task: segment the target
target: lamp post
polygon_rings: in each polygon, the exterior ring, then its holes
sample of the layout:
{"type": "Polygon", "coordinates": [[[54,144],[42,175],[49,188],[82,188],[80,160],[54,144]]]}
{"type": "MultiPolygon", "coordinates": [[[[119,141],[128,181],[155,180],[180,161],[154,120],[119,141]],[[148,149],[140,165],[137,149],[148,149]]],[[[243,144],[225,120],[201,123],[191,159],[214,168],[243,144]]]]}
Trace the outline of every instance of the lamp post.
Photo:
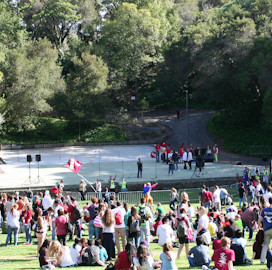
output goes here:
{"type": "Polygon", "coordinates": [[[188,101],[188,90],[189,89],[185,90],[186,96],[186,123],[187,139],[187,147],[189,147],[189,119],[188,106],[189,108],[188,101]]]}

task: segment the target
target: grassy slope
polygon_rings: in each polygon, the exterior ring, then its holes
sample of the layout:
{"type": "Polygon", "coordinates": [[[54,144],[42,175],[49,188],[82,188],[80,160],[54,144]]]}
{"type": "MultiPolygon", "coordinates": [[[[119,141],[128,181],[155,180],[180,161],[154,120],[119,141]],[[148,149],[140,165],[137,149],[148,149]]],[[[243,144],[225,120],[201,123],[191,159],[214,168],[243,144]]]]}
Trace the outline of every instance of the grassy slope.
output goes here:
{"type": "MultiPolygon", "coordinates": [[[[8,247],[3,247],[6,237],[6,235],[0,234],[0,239],[1,243],[0,250],[0,269],[39,269],[39,263],[37,258],[35,258],[37,246],[36,245],[28,246],[24,246],[23,244],[25,241],[25,234],[20,234],[19,239],[19,245],[15,247],[12,245],[6,246],[8,247]]],[[[253,265],[240,266],[236,266],[235,269],[238,270],[246,269],[249,270],[262,270],[267,268],[260,265],[260,260],[255,260],[253,265]]],[[[180,259],[176,262],[179,269],[189,269],[188,261],[185,257],[184,250],[180,259]]],[[[162,249],[159,245],[152,242],[150,248],[152,252],[155,259],[159,259],[162,249]]],[[[247,254],[250,259],[252,256],[252,251],[253,241],[248,241],[246,249],[247,254]]],[[[80,269],[84,270],[86,269],[90,269],[90,267],[75,267],[72,269],[80,269]]],[[[169,209],[168,205],[163,205],[165,211],[168,211],[169,209]]],[[[105,267],[96,267],[97,270],[101,270],[105,267]]],[[[194,243],[190,243],[190,248],[196,244],[194,243]]],[[[68,242],[68,246],[72,246],[72,242],[68,242]]],[[[235,202],[238,207],[237,195],[235,202]]],[[[195,203],[192,203],[194,207],[199,205],[195,203]]],[[[210,247],[210,251],[211,257],[213,253],[210,247]]],[[[235,195],[236,191],[231,190],[235,195]]],[[[49,236],[51,236],[51,232],[49,232],[49,236]]],[[[198,191],[194,192],[198,194],[198,191]]],[[[213,266],[213,262],[211,265],[213,266]]],[[[174,250],[177,251],[177,249],[174,250]]]]}

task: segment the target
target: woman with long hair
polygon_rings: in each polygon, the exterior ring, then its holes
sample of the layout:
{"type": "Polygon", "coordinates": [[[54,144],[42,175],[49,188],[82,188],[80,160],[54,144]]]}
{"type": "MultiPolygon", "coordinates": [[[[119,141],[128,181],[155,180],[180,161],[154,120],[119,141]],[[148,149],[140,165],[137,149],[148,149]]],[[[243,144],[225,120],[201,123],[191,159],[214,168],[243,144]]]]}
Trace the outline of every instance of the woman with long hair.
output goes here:
{"type": "Polygon", "coordinates": [[[137,251],[136,247],[130,242],[129,241],[126,245],[125,250],[119,253],[118,256],[118,257],[115,262],[115,268],[118,270],[130,270],[133,263],[133,259],[136,255],[137,251]]]}
{"type": "Polygon", "coordinates": [[[57,266],[62,267],[67,267],[74,266],[74,263],[70,254],[70,250],[67,246],[63,246],[57,241],[52,241],[52,242],[49,248],[49,254],[51,257],[55,257],[57,260],[57,266]]]}
{"type": "Polygon", "coordinates": [[[43,213],[41,208],[37,208],[36,212],[35,213],[34,219],[36,226],[34,231],[35,231],[38,242],[37,253],[37,257],[39,254],[39,250],[43,243],[45,239],[47,232],[47,228],[45,220],[41,213],[43,213]]]}
{"type": "Polygon", "coordinates": [[[163,245],[163,252],[160,256],[160,258],[162,261],[161,270],[176,270],[178,269],[175,262],[176,260],[176,254],[173,249],[173,247],[171,243],[168,242],[163,245]]]}
{"type": "Polygon", "coordinates": [[[173,187],[172,186],[170,196],[171,200],[169,205],[170,209],[175,210],[176,206],[176,203],[178,203],[179,194],[178,194],[177,190],[173,187]]]}
{"type": "Polygon", "coordinates": [[[128,237],[130,242],[134,243],[137,249],[140,243],[140,235],[141,237],[140,228],[140,223],[141,218],[138,214],[137,212],[137,208],[133,206],[131,209],[131,214],[128,218],[127,227],[128,225],[128,237]]]}
{"type": "Polygon", "coordinates": [[[6,240],[5,246],[7,246],[11,238],[12,232],[14,232],[14,245],[16,246],[18,242],[18,231],[20,226],[19,223],[20,214],[18,210],[17,212],[18,206],[17,204],[13,204],[10,211],[7,212],[7,220],[8,232],[6,240]]]}
{"type": "Polygon", "coordinates": [[[149,251],[147,246],[143,245],[140,245],[137,250],[137,257],[136,255],[133,259],[133,262],[137,270],[141,270],[150,269],[148,270],[154,269],[155,263],[152,255],[149,251]]]}
{"type": "Polygon", "coordinates": [[[23,218],[23,222],[26,236],[26,245],[30,245],[32,244],[31,227],[31,222],[33,214],[31,207],[29,204],[26,204],[23,208],[22,214],[23,218]]]}
{"type": "Polygon", "coordinates": [[[185,209],[186,213],[188,213],[189,207],[189,197],[187,192],[182,192],[181,196],[181,200],[180,203],[177,208],[177,215],[179,215],[180,211],[181,208],[185,209]]]}
{"type": "Polygon", "coordinates": [[[66,246],[66,238],[67,234],[66,223],[68,222],[68,218],[64,215],[64,210],[60,209],[58,211],[58,216],[55,221],[54,226],[55,226],[58,240],[62,245],[66,246]]]}
{"type": "Polygon", "coordinates": [[[51,241],[47,239],[46,238],[42,245],[39,251],[39,257],[40,267],[42,268],[44,266],[49,264],[50,263],[54,265],[57,263],[54,261],[49,260],[49,256],[48,249],[51,243],[51,241]]]}
{"type": "Polygon", "coordinates": [[[110,208],[105,211],[103,218],[102,216],[103,230],[103,245],[107,251],[109,259],[110,260],[114,258],[115,258],[115,252],[114,233],[114,229],[115,221],[114,216],[110,208]]]}
{"type": "Polygon", "coordinates": [[[200,208],[199,206],[198,213],[200,218],[199,218],[197,230],[196,229],[197,236],[201,236],[205,244],[208,245],[211,243],[211,237],[210,233],[208,229],[209,219],[207,215],[207,210],[202,205],[200,208]]]}

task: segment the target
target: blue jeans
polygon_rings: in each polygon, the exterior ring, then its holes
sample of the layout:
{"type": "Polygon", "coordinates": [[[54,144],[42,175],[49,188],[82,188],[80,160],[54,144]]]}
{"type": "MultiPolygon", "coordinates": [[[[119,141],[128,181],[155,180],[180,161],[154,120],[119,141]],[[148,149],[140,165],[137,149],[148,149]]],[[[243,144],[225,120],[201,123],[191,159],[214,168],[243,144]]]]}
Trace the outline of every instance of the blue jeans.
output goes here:
{"type": "Polygon", "coordinates": [[[98,227],[94,226],[95,238],[96,239],[100,239],[100,237],[103,231],[103,229],[98,227]]]}
{"type": "Polygon", "coordinates": [[[141,235],[140,240],[141,242],[146,241],[149,245],[149,241],[150,231],[149,225],[141,225],[140,229],[141,235]]]}
{"type": "Polygon", "coordinates": [[[246,230],[247,227],[249,230],[249,239],[252,239],[253,235],[254,228],[252,227],[251,229],[246,222],[242,221],[243,227],[243,237],[244,237],[246,230]]]}
{"type": "MultiPolygon", "coordinates": [[[[76,225],[77,233],[77,237],[80,238],[81,238],[81,231],[79,225],[80,224],[76,221],[70,221],[70,223],[74,228],[74,225],[76,225]]],[[[70,236],[69,240],[72,240],[73,236],[73,232],[72,232],[69,234],[70,236]]]]}
{"type": "Polygon", "coordinates": [[[170,164],[169,167],[168,174],[170,174],[170,170],[171,171],[173,175],[174,165],[175,164],[170,164]]]}
{"type": "Polygon", "coordinates": [[[52,240],[54,241],[55,240],[56,230],[55,226],[54,225],[54,221],[52,221],[52,240]]]}
{"type": "Polygon", "coordinates": [[[89,223],[89,239],[92,239],[93,237],[95,228],[93,224],[94,222],[94,220],[90,220],[89,223]]]}
{"type": "MultiPolygon", "coordinates": [[[[188,259],[190,266],[191,267],[201,267],[201,265],[195,265],[194,262],[194,257],[189,256],[188,259]]],[[[209,258],[209,262],[205,264],[207,267],[210,265],[211,260],[209,258]]]]}
{"type": "Polygon", "coordinates": [[[175,161],[174,162],[175,170],[178,170],[178,160],[177,160],[175,161]]]}
{"type": "Polygon", "coordinates": [[[159,152],[156,152],[156,161],[159,162],[159,152]]]}
{"type": "Polygon", "coordinates": [[[6,240],[5,246],[7,246],[11,238],[12,232],[14,232],[14,245],[16,246],[18,242],[18,234],[19,228],[11,228],[9,225],[8,228],[8,234],[6,240]]]}
{"type": "Polygon", "coordinates": [[[24,225],[24,227],[26,235],[26,242],[28,243],[32,243],[31,229],[31,225],[24,225]]]}
{"type": "Polygon", "coordinates": [[[206,209],[207,207],[209,211],[211,207],[211,201],[208,202],[204,202],[204,206],[206,209]]]}
{"type": "Polygon", "coordinates": [[[141,237],[133,237],[129,239],[129,242],[131,242],[136,246],[134,247],[138,248],[140,244],[141,237]]]}
{"type": "Polygon", "coordinates": [[[245,196],[241,197],[243,198],[239,198],[239,208],[241,208],[241,202],[243,202],[243,204],[244,204],[246,200],[245,196]]]}

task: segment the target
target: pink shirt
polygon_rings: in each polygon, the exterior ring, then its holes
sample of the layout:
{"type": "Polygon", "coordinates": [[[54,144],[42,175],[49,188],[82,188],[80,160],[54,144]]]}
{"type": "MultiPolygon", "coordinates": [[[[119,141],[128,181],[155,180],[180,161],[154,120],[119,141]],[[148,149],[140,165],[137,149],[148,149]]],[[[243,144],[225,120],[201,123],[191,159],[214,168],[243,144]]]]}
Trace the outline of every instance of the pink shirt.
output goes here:
{"type": "Polygon", "coordinates": [[[66,227],[67,217],[63,215],[55,219],[56,231],[57,235],[66,235],[67,233],[66,227]]]}

